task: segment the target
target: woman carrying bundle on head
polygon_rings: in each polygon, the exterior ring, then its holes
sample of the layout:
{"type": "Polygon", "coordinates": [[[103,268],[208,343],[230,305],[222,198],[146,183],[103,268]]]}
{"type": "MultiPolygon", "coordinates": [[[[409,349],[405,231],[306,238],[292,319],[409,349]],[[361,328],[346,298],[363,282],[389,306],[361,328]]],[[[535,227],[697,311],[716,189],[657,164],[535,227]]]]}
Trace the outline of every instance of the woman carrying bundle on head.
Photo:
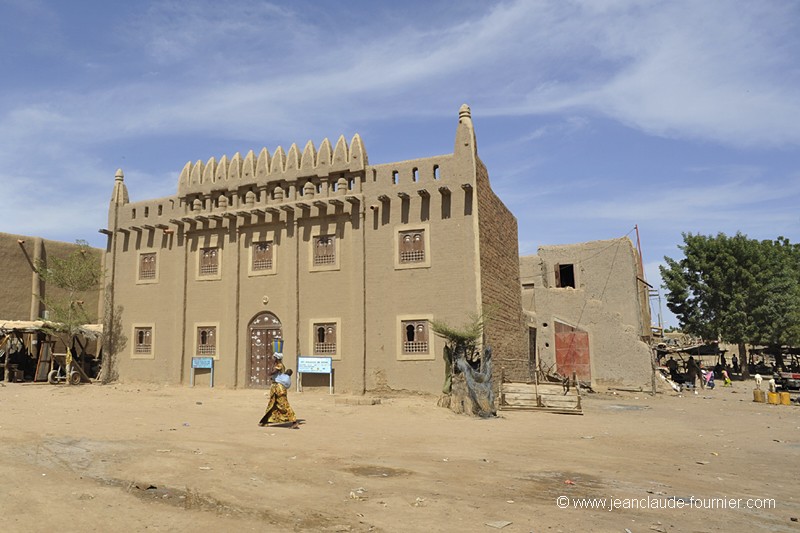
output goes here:
{"type": "Polygon", "coordinates": [[[299,429],[299,424],[295,414],[288,401],[288,390],[291,386],[291,381],[292,369],[277,375],[270,389],[270,397],[265,414],[259,422],[259,426],[265,426],[269,424],[280,424],[291,423],[291,429],[299,429]]]}
{"type": "Polygon", "coordinates": [[[273,356],[275,363],[274,367],[270,375],[270,376],[274,382],[275,377],[286,372],[285,366],[283,362],[283,353],[279,352],[274,352],[273,356]]]}

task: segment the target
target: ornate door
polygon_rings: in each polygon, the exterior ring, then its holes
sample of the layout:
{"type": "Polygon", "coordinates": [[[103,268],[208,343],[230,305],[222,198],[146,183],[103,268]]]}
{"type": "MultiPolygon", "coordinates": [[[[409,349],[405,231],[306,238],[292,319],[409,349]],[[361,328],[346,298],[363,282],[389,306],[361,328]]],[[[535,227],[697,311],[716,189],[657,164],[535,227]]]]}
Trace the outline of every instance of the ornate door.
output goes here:
{"type": "Polygon", "coordinates": [[[275,367],[275,363],[272,340],[282,338],[281,321],[269,311],[258,315],[251,321],[248,327],[250,342],[248,373],[248,386],[255,388],[268,388],[271,384],[270,377],[275,367]]]}

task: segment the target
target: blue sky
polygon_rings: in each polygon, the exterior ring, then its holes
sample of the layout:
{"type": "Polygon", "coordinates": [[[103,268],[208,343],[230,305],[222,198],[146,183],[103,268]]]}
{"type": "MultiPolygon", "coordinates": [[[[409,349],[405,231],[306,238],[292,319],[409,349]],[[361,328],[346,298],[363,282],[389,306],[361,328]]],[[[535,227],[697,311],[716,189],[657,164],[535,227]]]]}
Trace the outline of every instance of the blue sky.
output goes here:
{"type": "Polygon", "coordinates": [[[0,180],[4,197],[0,231],[67,241],[82,239],[101,247],[115,169],[122,168],[133,201],[175,194],[179,172],[187,161],[276,147],[361,134],[371,163],[383,163],[452,152],[459,105],[471,105],[480,156],[488,168],[494,189],[519,219],[520,253],[533,255],[539,246],[627,236],[638,223],[648,281],[659,283],[657,268],[665,256],[680,257],[681,232],[745,234],[753,238],[800,237],[800,3],[789,1],[683,1],[615,0],[370,2],[142,1],[137,2],[0,0],[0,180]]]}

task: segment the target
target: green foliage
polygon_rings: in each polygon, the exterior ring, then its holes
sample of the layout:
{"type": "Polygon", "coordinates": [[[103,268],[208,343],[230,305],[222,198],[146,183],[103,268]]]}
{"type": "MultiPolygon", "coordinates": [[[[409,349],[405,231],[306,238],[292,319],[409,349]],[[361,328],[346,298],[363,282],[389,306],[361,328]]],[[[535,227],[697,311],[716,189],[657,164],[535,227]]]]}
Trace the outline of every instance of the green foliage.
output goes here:
{"type": "Polygon", "coordinates": [[[48,295],[42,300],[48,312],[49,323],[47,327],[54,334],[63,333],[71,336],[78,332],[80,326],[94,321],[92,313],[85,308],[85,302],[80,298],[85,294],[99,288],[103,276],[103,272],[97,256],[93,253],[87,242],[78,240],[77,249],[64,258],[53,258],[47,261],[37,261],[35,267],[37,272],[49,287],[56,287],[62,290],[57,296],[50,296],[51,290],[47,291],[48,295]]]}
{"type": "Polygon", "coordinates": [[[684,245],[679,247],[686,256],[679,261],[665,256],[667,266],[660,269],[667,293],[667,306],[678,317],[682,329],[688,333],[708,339],[720,339],[727,342],[780,345],[800,345],[800,248],[781,236],[775,241],[756,241],[738,233],[732,237],[721,234],[714,236],[683,234],[684,245]]]}
{"type": "Polygon", "coordinates": [[[485,314],[471,314],[468,322],[459,327],[452,326],[444,322],[436,320],[431,321],[431,328],[437,335],[445,339],[447,345],[454,354],[463,354],[468,360],[472,361],[476,360],[480,353],[479,346],[482,339],[485,320],[485,314]]]}

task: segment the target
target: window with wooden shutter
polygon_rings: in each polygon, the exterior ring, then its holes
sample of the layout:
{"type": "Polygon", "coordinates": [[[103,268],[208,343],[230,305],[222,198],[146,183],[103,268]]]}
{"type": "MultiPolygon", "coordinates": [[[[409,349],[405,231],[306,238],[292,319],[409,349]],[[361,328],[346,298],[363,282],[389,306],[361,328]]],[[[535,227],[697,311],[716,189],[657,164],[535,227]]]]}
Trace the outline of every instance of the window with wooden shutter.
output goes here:
{"type": "Polygon", "coordinates": [[[413,231],[404,231],[400,232],[399,245],[399,260],[401,264],[425,262],[425,241],[424,230],[415,230],[413,231]]]}
{"type": "Polygon", "coordinates": [[[401,322],[403,343],[402,349],[404,354],[425,354],[429,353],[429,326],[427,320],[405,320],[401,322]]]}
{"type": "Polygon", "coordinates": [[[152,327],[136,327],[134,330],[134,352],[138,355],[152,354],[152,327]]]}
{"type": "Polygon", "coordinates": [[[330,235],[314,237],[313,242],[313,265],[317,266],[336,265],[336,247],[335,237],[330,235]]]}
{"type": "Polygon", "coordinates": [[[272,241],[253,242],[252,249],[252,271],[257,271],[272,270],[273,266],[273,249],[274,245],[272,241]]]}
{"type": "Polygon", "coordinates": [[[156,255],[155,251],[150,253],[142,253],[139,257],[139,273],[138,280],[152,280],[156,279],[156,255]]]}
{"type": "Polygon", "coordinates": [[[199,272],[200,276],[216,276],[219,272],[219,250],[216,246],[211,248],[202,248],[200,251],[200,259],[199,272]]]}
{"type": "Polygon", "coordinates": [[[336,323],[314,323],[314,355],[335,355],[337,352],[337,327],[336,323]]]}
{"type": "Polygon", "coordinates": [[[197,328],[197,356],[216,356],[216,326],[203,326],[197,328]]]}

